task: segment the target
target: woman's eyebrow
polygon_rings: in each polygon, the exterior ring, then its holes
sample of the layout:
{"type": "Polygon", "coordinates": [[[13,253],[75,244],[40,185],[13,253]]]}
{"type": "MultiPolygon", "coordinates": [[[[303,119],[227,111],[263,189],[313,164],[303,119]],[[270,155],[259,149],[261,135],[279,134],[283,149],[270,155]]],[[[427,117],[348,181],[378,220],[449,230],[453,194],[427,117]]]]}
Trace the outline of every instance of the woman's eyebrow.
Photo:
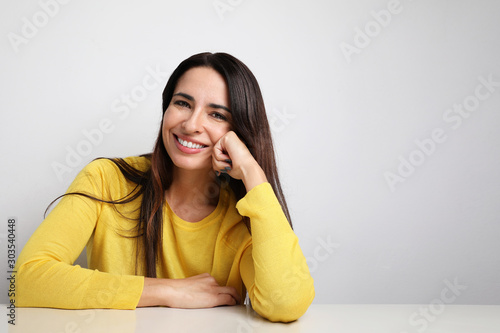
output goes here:
{"type": "Polygon", "coordinates": [[[174,96],[180,96],[185,98],[191,101],[194,101],[194,97],[191,96],[187,94],[180,92],[173,95],[174,96]]]}
{"type": "Polygon", "coordinates": [[[211,102],[208,106],[212,108],[217,108],[222,109],[230,113],[231,113],[231,110],[225,106],[212,103],[211,102]]]}
{"type": "MultiPolygon", "coordinates": [[[[215,108],[222,109],[230,113],[231,113],[231,110],[225,106],[217,104],[211,103],[208,106],[212,108],[215,108]]],[[[185,98],[190,101],[194,101],[195,100],[192,96],[185,93],[179,92],[180,93],[176,93],[172,96],[180,96],[185,98]]]]}

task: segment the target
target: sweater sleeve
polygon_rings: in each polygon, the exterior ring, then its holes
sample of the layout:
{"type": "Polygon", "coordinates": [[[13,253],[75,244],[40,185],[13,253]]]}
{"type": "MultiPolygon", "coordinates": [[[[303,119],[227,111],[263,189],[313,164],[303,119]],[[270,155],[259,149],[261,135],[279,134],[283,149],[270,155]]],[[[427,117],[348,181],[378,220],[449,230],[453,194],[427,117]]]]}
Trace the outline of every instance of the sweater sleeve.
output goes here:
{"type": "MultiPolygon", "coordinates": [[[[73,264],[92,236],[94,229],[99,218],[102,206],[101,202],[77,195],[67,195],[62,198],[60,202],[40,225],[31,237],[21,252],[16,265],[17,271],[17,282],[16,305],[22,307],[48,307],[70,309],[101,308],[128,309],[134,309],[138,303],[142,292],[144,281],[143,276],[122,275],[112,274],[83,268],[73,264]]],[[[100,198],[103,194],[105,166],[110,161],[96,160],[87,165],[78,175],[69,188],[67,192],[81,192],[100,198]]]]}
{"type": "Polygon", "coordinates": [[[250,218],[252,234],[252,245],[246,249],[241,260],[240,269],[243,282],[247,288],[253,309],[262,316],[272,321],[290,322],[296,320],[305,313],[315,296],[313,280],[311,276],[304,256],[299,246],[298,239],[291,228],[269,183],[264,183],[255,187],[250,191],[238,202],[237,207],[240,214],[250,218]]]}

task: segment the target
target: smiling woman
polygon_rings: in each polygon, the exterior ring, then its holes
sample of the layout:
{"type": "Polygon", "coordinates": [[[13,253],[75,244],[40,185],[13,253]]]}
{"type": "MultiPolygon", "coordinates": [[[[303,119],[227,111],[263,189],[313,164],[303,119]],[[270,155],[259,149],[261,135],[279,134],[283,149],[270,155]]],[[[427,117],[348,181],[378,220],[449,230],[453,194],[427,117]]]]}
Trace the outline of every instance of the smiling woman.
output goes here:
{"type": "Polygon", "coordinates": [[[247,293],[254,310],[271,321],[294,321],[305,312],[314,298],[314,285],[292,225],[278,176],[269,126],[259,86],[251,71],[236,58],[224,53],[203,53],[192,56],[181,63],[170,77],[163,93],[163,120],[153,152],[145,155],[120,159],[97,159],[85,167],[76,178],[60,202],[37,229],[24,248],[17,262],[17,305],[27,307],[50,307],[72,309],[95,308],[133,309],[139,306],[165,306],[181,308],[202,308],[242,303],[247,293]],[[72,265],[86,245],[88,269],[72,265]]]}
{"type": "MultiPolygon", "coordinates": [[[[188,170],[210,170],[212,166],[212,152],[215,145],[223,136],[231,130],[231,112],[228,107],[229,103],[228,90],[224,78],[216,71],[208,67],[197,67],[189,70],[179,79],[173,97],[164,114],[162,129],[164,145],[169,156],[176,167],[188,170]]],[[[204,176],[208,172],[203,172],[204,176]]]]}

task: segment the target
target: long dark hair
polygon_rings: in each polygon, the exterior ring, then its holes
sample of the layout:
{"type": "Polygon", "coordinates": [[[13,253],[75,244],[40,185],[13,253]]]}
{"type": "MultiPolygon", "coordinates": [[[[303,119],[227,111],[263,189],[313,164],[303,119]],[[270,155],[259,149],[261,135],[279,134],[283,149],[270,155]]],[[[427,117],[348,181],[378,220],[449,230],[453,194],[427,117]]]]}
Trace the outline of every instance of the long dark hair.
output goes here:
{"type": "MultiPolygon", "coordinates": [[[[228,87],[230,108],[232,112],[232,129],[246,145],[253,156],[263,170],[276,195],[285,215],[292,227],[291,219],[279,179],[276,163],[271,133],[261,92],[257,81],[252,73],[245,64],[231,55],[224,53],[201,53],[192,56],[181,62],[171,75],[162,94],[162,108],[163,116],[170,103],[178,81],[187,70],[197,67],[209,67],[218,72],[225,80],[228,87]]],[[[137,185],[133,191],[124,198],[114,201],[107,201],[91,197],[97,200],[113,204],[123,204],[131,202],[142,195],[139,218],[137,220],[137,235],[141,240],[144,251],[141,255],[138,245],[137,250],[137,257],[144,256],[146,277],[156,277],[156,265],[162,254],[162,245],[163,206],[165,202],[165,192],[172,184],[173,163],[166,151],[163,140],[162,125],[160,130],[152,153],[144,156],[151,160],[151,167],[145,171],[137,170],[122,159],[111,159],[118,167],[126,178],[137,185]]],[[[246,192],[243,182],[239,180],[231,179],[228,183],[237,200],[243,198],[246,192]]],[[[84,193],[66,193],[82,195],[92,197],[84,193]]],[[[243,220],[249,225],[249,221],[244,216],[243,220]]]]}

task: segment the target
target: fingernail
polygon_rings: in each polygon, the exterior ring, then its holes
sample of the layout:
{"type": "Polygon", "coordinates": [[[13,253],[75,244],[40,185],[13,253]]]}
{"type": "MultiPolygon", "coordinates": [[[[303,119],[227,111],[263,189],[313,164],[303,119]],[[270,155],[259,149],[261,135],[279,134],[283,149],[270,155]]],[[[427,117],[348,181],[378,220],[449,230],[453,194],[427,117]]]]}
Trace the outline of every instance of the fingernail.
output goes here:
{"type": "Polygon", "coordinates": [[[227,159],[224,161],[230,164],[232,164],[232,160],[231,159],[227,159]]]}
{"type": "Polygon", "coordinates": [[[231,170],[231,168],[229,167],[225,167],[226,172],[232,171],[231,170]]]}

